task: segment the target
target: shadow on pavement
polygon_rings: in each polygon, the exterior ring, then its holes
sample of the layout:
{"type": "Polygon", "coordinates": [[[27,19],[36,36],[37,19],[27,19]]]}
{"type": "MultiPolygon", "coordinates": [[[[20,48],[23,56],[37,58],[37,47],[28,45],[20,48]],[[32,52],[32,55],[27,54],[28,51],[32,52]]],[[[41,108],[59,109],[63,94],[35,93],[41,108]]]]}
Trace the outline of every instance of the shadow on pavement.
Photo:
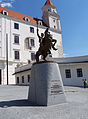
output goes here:
{"type": "MultiPolygon", "coordinates": [[[[0,102],[0,106],[1,108],[5,108],[17,106],[19,107],[28,106],[39,106],[41,105],[33,104],[26,99],[23,100],[18,100],[4,101],[0,102]]],[[[43,106],[43,105],[42,104],[42,106],[43,106]]]]}

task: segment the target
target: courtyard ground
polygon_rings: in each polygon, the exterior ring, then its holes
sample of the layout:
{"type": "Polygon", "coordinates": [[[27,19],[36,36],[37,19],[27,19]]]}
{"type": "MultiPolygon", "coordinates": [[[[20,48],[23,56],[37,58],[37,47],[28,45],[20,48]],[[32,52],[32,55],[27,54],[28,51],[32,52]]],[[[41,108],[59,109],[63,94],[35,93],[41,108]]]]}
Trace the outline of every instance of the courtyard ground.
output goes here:
{"type": "Polygon", "coordinates": [[[65,93],[67,101],[67,103],[53,106],[47,106],[49,107],[43,106],[34,106],[28,103],[27,99],[28,95],[28,86],[0,86],[0,119],[88,119],[88,88],[84,89],[85,88],[75,87],[69,87],[65,86],[65,93]]]}

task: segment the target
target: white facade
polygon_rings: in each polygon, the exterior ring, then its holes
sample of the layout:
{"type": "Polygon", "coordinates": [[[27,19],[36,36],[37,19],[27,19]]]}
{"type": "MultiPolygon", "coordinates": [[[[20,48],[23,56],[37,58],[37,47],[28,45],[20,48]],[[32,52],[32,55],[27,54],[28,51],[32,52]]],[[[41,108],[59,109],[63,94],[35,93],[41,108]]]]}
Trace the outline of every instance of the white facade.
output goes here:
{"type": "MultiPolygon", "coordinates": [[[[5,8],[0,7],[1,11],[0,12],[0,63],[1,75],[0,84],[5,85],[3,84],[7,84],[7,73],[6,56],[6,50],[7,45],[6,40],[8,40],[8,66],[9,84],[15,84],[15,77],[16,76],[12,75],[15,71],[16,64],[17,65],[19,64],[24,65],[29,63],[27,62],[32,62],[33,60],[31,55],[34,53],[35,54],[39,47],[39,39],[38,39],[36,31],[37,31],[37,24],[33,23],[30,22],[30,18],[29,20],[26,16],[25,20],[15,18],[15,17],[10,16],[11,12],[12,13],[14,12],[5,8]],[[14,37],[17,36],[16,38],[20,37],[19,38],[19,43],[15,43],[18,41],[14,41],[14,37]],[[15,27],[13,26],[18,24],[19,26],[19,28],[17,29],[13,28],[15,27]],[[30,32],[30,28],[31,26],[34,30],[34,32],[30,32]],[[33,46],[31,46],[31,39],[35,40],[32,42],[34,42],[33,46]],[[17,59],[15,58],[15,54],[18,55],[19,55],[17,59]],[[28,48],[27,47],[27,42],[29,43],[28,48]],[[29,39],[28,41],[26,40],[29,39]]],[[[51,15],[50,16],[46,16],[47,20],[48,18],[51,25],[49,25],[50,27],[50,32],[52,35],[54,37],[52,38],[57,40],[56,46],[55,47],[59,49],[56,51],[51,50],[52,54],[53,59],[54,58],[63,57],[62,39],[61,36],[60,19],[54,22],[50,19],[53,17],[55,17],[55,19],[59,19],[55,16],[51,15]],[[55,28],[51,28],[54,26],[52,26],[53,24],[57,26],[55,28]]],[[[39,25],[39,34],[44,33],[47,27],[46,28],[43,24],[39,25]]],[[[40,20],[41,23],[45,21],[40,20]]],[[[51,13],[53,12],[52,10],[51,13]]],[[[51,7],[52,9],[52,6],[51,7]]]]}
{"type": "Polygon", "coordinates": [[[87,74],[88,70],[88,63],[80,63],[82,64],[76,63],[78,64],[74,63],[76,64],[70,64],[66,65],[62,64],[64,65],[60,65],[60,69],[63,82],[64,85],[77,86],[83,86],[83,79],[86,79],[88,83],[88,72],[87,74]],[[70,78],[66,78],[66,72],[64,71],[68,70],[69,69],[71,73],[71,77],[70,78]],[[77,74],[77,69],[82,69],[82,76],[78,77],[77,74]]]}
{"type": "Polygon", "coordinates": [[[60,70],[63,82],[64,85],[80,86],[83,86],[83,79],[86,79],[88,83],[88,56],[77,56],[79,57],[74,57],[60,58],[55,58],[51,60],[54,60],[58,63],[60,70]],[[66,72],[66,71],[70,71],[67,73],[66,72]],[[67,74],[67,76],[65,75],[67,74]]]}
{"type": "Polygon", "coordinates": [[[22,66],[15,69],[15,84],[20,85],[29,85],[30,81],[31,65],[32,66],[31,64],[27,64],[27,65],[22,66]],[[18,80],[20,81],[17,81],[18,80]],[[22,81],[23,80],[25,81],[22,81]]]}

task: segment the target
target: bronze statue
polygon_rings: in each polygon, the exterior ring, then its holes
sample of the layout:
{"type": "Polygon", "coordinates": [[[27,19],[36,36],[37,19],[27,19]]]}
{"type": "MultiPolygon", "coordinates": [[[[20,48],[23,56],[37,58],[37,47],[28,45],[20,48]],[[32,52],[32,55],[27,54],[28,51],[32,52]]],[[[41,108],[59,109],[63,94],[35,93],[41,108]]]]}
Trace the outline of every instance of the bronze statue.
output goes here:
{"type": "Polygon", "coordinates": [[[44,34],[42,33],[41,32],[41,37],[38,32],[38,26],[37,28],[37,35],[39,39],[40,46],[37,52],[36,53],[36,57],[35,55],[36,61],[37,62],[39,62],[39,56],[42,55],[43,56],[43,60],[47,61],[46,60],[45,58],[46,58],[48,54],[51,54],[51,50],[50,52],[51,48],[53,48],[53,50],[58,50],[54,47],[56,43],[56,40],[52,38],[52,36],[48,30],[50,29],[48,28],[46,29],[44,34]]]}

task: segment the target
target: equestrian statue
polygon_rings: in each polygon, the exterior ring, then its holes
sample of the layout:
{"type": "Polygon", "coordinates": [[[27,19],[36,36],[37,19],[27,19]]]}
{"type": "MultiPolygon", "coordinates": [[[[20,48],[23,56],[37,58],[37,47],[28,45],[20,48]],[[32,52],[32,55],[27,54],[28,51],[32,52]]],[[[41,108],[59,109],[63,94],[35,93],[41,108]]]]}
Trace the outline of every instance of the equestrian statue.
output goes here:
{"type": "Polygon", "coordinates": [[[49,28],[47,28],[43,34],[42,32],[40,37],[39,33],[38,24],[37,25],[37,37],[38,35],[40,45],[38,51],[37,51],[35,56],[36,62],[39,62],[39,56],[41,55],[42,56],[44,61],[46,61],[46,59],[47,55],[51,54],[51,50],[50,52],[51,48],[54,50],[58,50],[55,48],[55,45],[57,41],[56,40],[52,38],[52,36],[49,31],[49,28]]]}

